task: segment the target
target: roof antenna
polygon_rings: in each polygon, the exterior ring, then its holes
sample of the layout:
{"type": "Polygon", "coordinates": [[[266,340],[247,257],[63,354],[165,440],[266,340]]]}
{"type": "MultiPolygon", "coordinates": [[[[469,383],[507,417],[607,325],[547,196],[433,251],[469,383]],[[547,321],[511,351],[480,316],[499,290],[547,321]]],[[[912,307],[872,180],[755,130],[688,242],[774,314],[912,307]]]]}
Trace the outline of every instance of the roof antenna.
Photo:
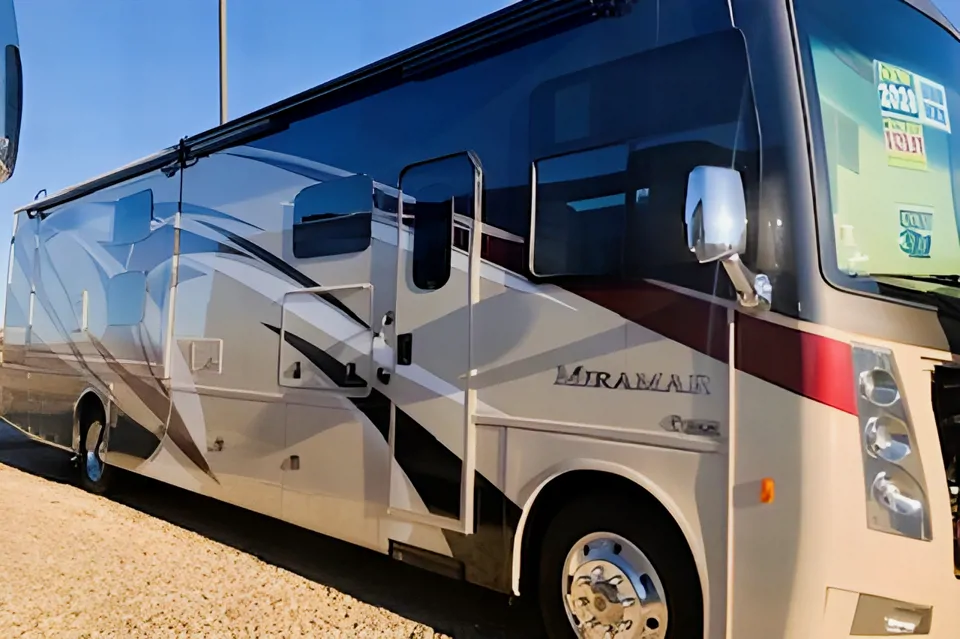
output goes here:
{"type": "Polygon", "coordinates": [[[44,189],[40,189],[36,194],[34,198],[34,202],[35,201],[39,198],[41,193],[43,193],[45,197],[47,195],[47,191],[44,187],[44,189]]]}

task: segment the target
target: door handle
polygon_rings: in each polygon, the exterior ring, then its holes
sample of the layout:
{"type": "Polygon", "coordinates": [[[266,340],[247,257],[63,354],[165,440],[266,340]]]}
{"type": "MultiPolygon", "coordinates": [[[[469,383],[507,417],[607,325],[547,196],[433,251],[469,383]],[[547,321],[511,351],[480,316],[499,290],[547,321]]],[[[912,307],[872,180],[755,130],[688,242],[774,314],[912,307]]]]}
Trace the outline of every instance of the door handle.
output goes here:
{"type": "Polygon", "coordinates": [[[396,347],[397,357],[397,365],[410,365],[412,362],[412,333],[404,333],[396,335],[397,343],[396,347]]]}
{"type": "Polygon", "coordinates": [[[293,368],[291,375],[293,379],[301,379],[301,363],[298,361],[294,363],[293,368]]]}

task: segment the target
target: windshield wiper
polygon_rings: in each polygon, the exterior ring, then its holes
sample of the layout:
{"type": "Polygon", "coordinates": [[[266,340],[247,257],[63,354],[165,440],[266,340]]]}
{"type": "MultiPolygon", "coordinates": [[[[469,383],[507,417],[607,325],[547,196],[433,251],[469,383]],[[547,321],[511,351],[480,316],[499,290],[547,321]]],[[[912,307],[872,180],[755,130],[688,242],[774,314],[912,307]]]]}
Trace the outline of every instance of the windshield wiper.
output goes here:
{"type": "Polygon", "coordinates": [[[939,274],[925,275],[878,273],[870,273],[869,277],[875,277],[894,278],[932,283],[960,285],[960,275],[951,275],[939,274]]]}

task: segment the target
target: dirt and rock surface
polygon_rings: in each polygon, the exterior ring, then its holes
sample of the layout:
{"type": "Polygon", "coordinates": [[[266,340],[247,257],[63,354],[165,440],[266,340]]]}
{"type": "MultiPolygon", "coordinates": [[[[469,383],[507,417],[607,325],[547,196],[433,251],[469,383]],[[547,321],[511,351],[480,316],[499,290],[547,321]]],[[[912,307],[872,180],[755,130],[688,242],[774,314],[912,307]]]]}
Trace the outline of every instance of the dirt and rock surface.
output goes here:
{"type": "Polygon", "coordinates": [[[541,634],[529,611],[519,609],[497,594],[416,570],[378,555],[264,517],[141,478],[126,475],[125,492],[112,499],[95,496],[61,480],[70,474],[66,456],[30,441],[3,424],[0,435],[0,637],[313,637],[428,638],[457,637],[492,638],[537,637],[541,634]]]}

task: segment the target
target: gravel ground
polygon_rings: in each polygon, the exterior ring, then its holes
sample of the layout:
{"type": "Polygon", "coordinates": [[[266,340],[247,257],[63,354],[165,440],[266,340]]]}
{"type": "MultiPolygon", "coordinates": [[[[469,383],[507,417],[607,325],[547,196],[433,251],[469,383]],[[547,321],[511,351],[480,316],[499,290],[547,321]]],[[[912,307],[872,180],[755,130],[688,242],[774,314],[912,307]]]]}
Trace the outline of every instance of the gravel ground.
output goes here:
{"type": "Polygon", "coordinates": [[[430,628],[264,562],[252,556],[110,500],[0,464],[0,584],[0,637],[198,637],[373,637],[422,638],[445,637],[430,628]]]}
{"type": "Polygon", "coordinates": [[[45,638],[112,636],[190,637],[297,636],[295,623],[305,624],[301,634],[317,637],[452,637],[456,639],[544,639],[537,609],[522,602],[513,606],[505,595],[407,566],[383,555],[246,510],[127,472],[119,478],[119,492],[106,499],[91,496],[72,485],[76,474],[65,451],[39,444],[0,420],[0,588],[0,639],[20,636],[45,638]],[[188,624],[179,630],[162,623],[217,615],[221,625],[192,631],[188,624]],[[278,629],[245,627],[252,621],[287,619],[278,629]],[[118,512],[126,534],[110,534],[118,512]],[[235,621],[226,615],[232,605],[245,608],[235,621]],[[98,570],[103,578],[97,582],[80,580],[98,570]],[[71,620],[80,616],[94,620],[83,626],[71,620]],[[53,619],[42,629],[39,621],[45,616],[53,619]]]}

